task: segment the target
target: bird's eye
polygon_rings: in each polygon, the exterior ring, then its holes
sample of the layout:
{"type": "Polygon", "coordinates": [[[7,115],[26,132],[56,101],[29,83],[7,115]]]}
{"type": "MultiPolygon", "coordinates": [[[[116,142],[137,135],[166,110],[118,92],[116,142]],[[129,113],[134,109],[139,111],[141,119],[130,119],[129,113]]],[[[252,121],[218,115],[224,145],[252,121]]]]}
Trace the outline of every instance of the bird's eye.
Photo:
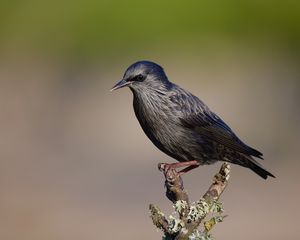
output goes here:
{"type": "Polygon", "coordinates": [[[141,74],[140,74],[136,76],[135,79],[137,81],[143,81],[144,80],[144,76],[141,74]]]}

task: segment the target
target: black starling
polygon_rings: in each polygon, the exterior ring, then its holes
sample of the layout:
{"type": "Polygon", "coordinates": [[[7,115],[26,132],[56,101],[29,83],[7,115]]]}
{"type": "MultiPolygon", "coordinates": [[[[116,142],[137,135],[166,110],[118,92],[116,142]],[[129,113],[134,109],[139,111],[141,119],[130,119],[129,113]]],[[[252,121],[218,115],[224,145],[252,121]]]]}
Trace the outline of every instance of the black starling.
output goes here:
{"type": "Polygon", "coordinates": [[[271,173],[264,169],[253,157],[263,159],[263,154],[247,145],[240,140],[226,123],[206,106],[201,100],[189,92],[174,84],[169,81],[162,67],[153,62],[147,61],[140,61],[131,65],[126,71],[122,80],[117,83],[111,90],[115,90],[127,86],[130,88],[134,96],[133,103],[135,114],[143,130],[150,140],[163,152],[179,161],[179,163],[168,164],[169,168],[187,167],[180,172],[186,172],[201,165],[214,163],[218,161],[225,161],[249,168],[266,180],[268,176],[274,177],[271,173]]]}

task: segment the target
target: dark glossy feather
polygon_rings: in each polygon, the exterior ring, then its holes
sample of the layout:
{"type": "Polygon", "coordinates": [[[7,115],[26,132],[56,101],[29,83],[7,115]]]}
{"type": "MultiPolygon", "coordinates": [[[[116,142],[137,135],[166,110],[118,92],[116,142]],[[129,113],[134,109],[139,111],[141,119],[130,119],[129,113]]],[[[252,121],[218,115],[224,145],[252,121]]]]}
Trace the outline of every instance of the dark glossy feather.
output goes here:
{"type": "Polygon", "coordinates": [[[178,110],[180,110],[184,113],[181,119],[183,125],[187,127],[192,129],[200,135],[208,138],[231,149],[231,150],[263,159],[263,154],[257,150],[248,146],[240,140],[226,123],[213,112],[198,98],[190,93],[188,93],[179,87],[177,86],[178,89],[176,94],[171,97],[171,100],[176,104],[178,104],[178,110]],[[188,109],[186,106],[187,101],[190,103],[188,109]]]}

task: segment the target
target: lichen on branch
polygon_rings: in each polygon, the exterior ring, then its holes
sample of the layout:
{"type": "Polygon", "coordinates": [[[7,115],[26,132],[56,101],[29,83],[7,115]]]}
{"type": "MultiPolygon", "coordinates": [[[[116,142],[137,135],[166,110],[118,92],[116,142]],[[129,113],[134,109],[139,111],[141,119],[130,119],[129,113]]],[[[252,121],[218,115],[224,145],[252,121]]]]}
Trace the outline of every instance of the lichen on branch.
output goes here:
{"type": "Polygon", "coordinates": [[[222,194],[228,183],[230,170],[230,166],[228,163],[224,163],[218,173],[214,177],[213,182],[202,198],[190,204],[189,201],[188,195],[184,189],[182,179],[179,173],[173,169],[166,171],[162,170],[165,176],[166,196],[173,204],[173,206],[178,216],[170,216],[167,218],[163,212],[156,206],[150,204],[150,215],[155,226],[164,232],[163,240],[208,240],[212,239],[211,231],[216,224],[223,221],[226,216],[222,214],[224,211],[221,204],[218,200],[221,194],[222,194]]]}

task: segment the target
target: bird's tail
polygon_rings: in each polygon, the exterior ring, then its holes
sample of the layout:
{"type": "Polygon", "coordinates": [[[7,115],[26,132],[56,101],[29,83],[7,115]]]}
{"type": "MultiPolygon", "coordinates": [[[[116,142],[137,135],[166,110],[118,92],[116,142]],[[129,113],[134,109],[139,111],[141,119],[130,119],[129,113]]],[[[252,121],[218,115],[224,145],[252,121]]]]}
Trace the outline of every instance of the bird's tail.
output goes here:
{"type": "Polygon", "coordinates": [[[269,178],[268,177],[268,176],[276,178],[275,177],[272,173],[271,173],[267,171],[264,167],[253,158],[250,156],[244,154],[238,153],[236,153],[235,156],[233,156],[231,155],[226,158],[228,162],[231,162],[247,168],[249,168],[261,177],[265,179],[269,178]]]}
{"type": "Polygon", "coordinates": [[[251,158],[249,158],[248,162],[249,163],[245,166],[248,167],[253,171],[260,176],[265,179],[267,179],[268,176],[275,178],[275,176],[271,173],[269,172],[265,169],[255,160],[251,158]]]}

